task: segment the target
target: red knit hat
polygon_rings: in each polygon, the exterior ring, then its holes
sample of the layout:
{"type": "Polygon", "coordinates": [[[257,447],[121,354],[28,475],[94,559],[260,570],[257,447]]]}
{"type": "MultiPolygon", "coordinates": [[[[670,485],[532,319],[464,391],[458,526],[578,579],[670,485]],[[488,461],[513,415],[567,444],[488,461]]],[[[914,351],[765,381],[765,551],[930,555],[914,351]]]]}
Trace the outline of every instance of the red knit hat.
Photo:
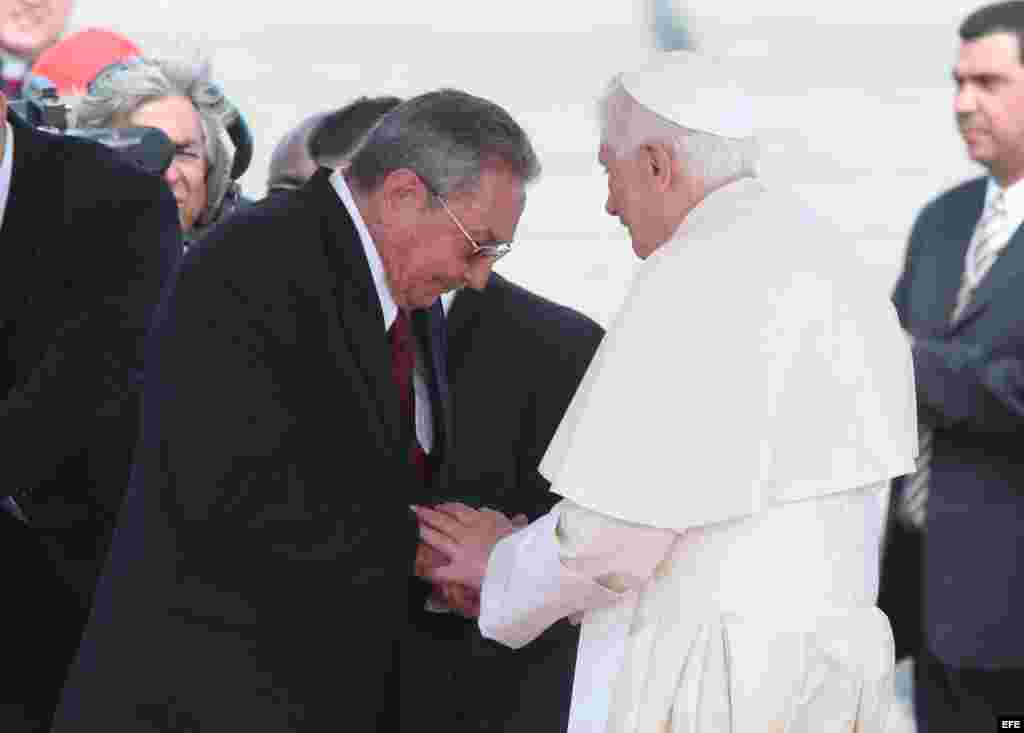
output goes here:
{"type": "Polygon", "coordinates": [[[130,40],[110,30],[92,28],[69,35],[39,55],[30,73],[45,77],[54,83],[60,95],[84,93],[89,83],[101,69],[115,62],[141,55],[141,50],[130,40]]]}

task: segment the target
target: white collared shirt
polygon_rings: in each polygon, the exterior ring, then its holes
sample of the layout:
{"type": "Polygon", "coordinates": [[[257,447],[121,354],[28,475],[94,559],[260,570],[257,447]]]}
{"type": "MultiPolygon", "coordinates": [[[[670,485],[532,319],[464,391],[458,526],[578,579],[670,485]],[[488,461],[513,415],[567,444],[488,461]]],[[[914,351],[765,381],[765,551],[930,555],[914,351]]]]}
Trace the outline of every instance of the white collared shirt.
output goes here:
{"type": "MultiPolygon", "coordinates": [[[[341,172],[336,170],[330,177],[331,183],[352,220],[364,249],[383,314],[385,331],[389,330],[398,314],[398,307],[394,300],[387,282],[383,264],[377,248],[351,192],[341,172]]],[[[415,418],[417,438],[425,453],[431,453],[433,446],[433,426],[430,400],[424,364],[424,356],[417,345],[417,355],[413,378],[413,384],[415,399],[415,418]]]]}
{"type": "Polygon", "coordinates": [[[4,147],[0,154],[0,226],[2,226],[3,220],[12,180],[14,145],[13,129],[9,123],[5,121],[6,130],[4,147]]]}
{"type": "Polygon", "coordinates": [[[444,313],[446,317],[451,310],[452,304],[456,296],[460,292],[461,288],[457,288],[444,293],[440,296],[444,313]]]}
{"type": "MultiPolygon", "coordinates": [[[[1020,180],[1003,190],[1005,206],[1007,214],[1007,226],[994,236],[991,243],[986,249],[992,248],[996,251],[1003,249],[1017,230],[1024,222],[1024,180],[1020,180]]],[[[983,209],[983,212],[1001,188],[995,178],[989,176],[983,209]]]]}

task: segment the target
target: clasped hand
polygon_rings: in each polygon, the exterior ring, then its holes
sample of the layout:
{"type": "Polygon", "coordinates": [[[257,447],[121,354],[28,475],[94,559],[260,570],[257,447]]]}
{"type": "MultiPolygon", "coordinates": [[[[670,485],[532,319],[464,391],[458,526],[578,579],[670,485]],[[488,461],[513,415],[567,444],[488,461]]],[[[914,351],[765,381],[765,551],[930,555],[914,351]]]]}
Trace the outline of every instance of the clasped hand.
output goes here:
{"type": "Polygon", "coordinates": [[[490,554],[499,540],[527,524],[529,519],[523,514],[510,519],[500,512],[485,507],[478,510],[457,502],[449,502],[431,508],[417,506],[411,507],[419,520],[419,534],[421,542],[416,555],[416,576],[435,584],[434,599],[443,601],[448,607],[464,616],[474,618],[479,615],[480,591],[490,554]]]}

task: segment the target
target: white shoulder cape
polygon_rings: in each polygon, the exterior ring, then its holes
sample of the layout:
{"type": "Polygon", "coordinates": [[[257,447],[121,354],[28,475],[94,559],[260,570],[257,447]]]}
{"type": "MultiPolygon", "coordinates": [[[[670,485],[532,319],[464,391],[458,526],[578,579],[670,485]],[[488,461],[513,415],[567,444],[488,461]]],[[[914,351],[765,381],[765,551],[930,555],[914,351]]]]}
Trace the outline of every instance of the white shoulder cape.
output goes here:
{"type": "Polygon", "coordinates": [[[643,263],[539,466],[555,492],[591,509],[623,520],[678,530],[751,514],[774,504],[851,489],[912,472],[918,447],[915,393],[909,345],[882,283],[855,254],[852,237],[830,222],[817,217],[793,196],[769,191],[755,179],[745,179],[715,191],[689,214],[674,236],[643,263]]]}

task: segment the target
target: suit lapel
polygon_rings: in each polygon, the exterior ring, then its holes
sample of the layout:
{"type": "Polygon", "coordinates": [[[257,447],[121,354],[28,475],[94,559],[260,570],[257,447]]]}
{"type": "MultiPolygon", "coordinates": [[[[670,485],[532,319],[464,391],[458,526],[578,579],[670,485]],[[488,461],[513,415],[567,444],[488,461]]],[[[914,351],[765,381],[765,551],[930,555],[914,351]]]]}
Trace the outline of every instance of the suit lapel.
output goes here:
{"type": "MultiPolygon", "coordinates": [[[[485,295],[483,291],[477,291],[470,288],[463,288],[455,298],[446,319],[447,331],[447,363],[449,376],[455,380],[464,358],[471,348],[472,335],[477,327],[485,295]]],[[[488,281],[487,287],[500,276],[492,272],[488,281]]]]}
{"type": "MultiPolygon", "coordinates": [[[[491,272],[485,291],[477,291],[470,288],[463,288],[455,298],[446,317],[447,335],[446,351],[448,375],[450,380],[449,414],[449,448],[445,457],[445,469],[443,474],[453,487],[458,482],[457,467],[461,461],[472,463],[476,457],[458,454],[468,442],[464,439],[460,442],[459,436],[479,427],[468,423],[476,422],[481,413],[479,404],[474,405],[471,392],[464,387],[486,376],[463,373],[463,366],[474,347],[474,338],[488,304],[487,291],[493,289],[495,283],[501,280],[499,274],[491,272]],[[464,388],[461,392],[470,397],[460,402],[460,392],[458,385],[461,379],[464,388]]],[[[464,500],[472,499],[462,491],[460,494],[464,500]]]]}
{"type": "Polygon", "coordinates": [[[44,237],[42,216],[46,213],[38,207],[40,201],[48,201],[59,211],[64,203],[61,199],[62,178],[46,181],[48,162],[41,154],[45,149],[45,144],[38,137],[43,134],[26,127],[12,112],[8,118],[14,132],[14,153],[10,186],[0,234],[0,241],[4,242],[5,258],[11,254],[10,246],[26,247],[33,228],[33,223],[39,237],[44,237]],[[44,181],[50,190],[40,190],[44,181]]]}
{"type": "Polygon", "coordinates": [[[366,389],[378,408],[376,417],[396,442],[402,439],[399,399],[391,374],[391,358],[380,303],[365,254],[355,226],[329,180],[330,170],[321,168],[307,185],[306,190],[314,199],[323,221],[325,251],[332,270],[332,279],[337,306],[337,313],[347,345],[363,377],[366,389]]]}
{"type": "Polygon", "coordinates": [[[1015,231],[1005,249],[995,261],[974,292],[970,302],[966,307],[961,317],[952,327],[952,331],[959,329],[983,313],[995,296],[1004,291],[1024,272],[1024,225],[1015,231]]]}
{"type": "Polygon", "coordinates": [[[931,271],[934,282],[927,286],[931,291],[940,295],[936,300],[937,310],[930,314],[930,329],[935,336],[947,335],[952,327],[950,319],[956,304],[957,296],[963,275],[966,253],[983,208],[986,185],[986,178],[979,178],[974,185],[961,192],[960,200],[949,207],[940,234],[945,238],[940,247],[929,247],[928,253],[937,260],[931,271]]]}
{"type": "Polygon", "coordinates": [[[31,129],[12,112],[7,116],[13,130],[14,152],[10,188],[0,230],[4,264],[0,273],[0,323],[16,316],[26,295],[38,295],[25,291],[37,289],[33,265],[33,253],[46,243],[45,220],[46,210],[40,208],[39,202],[46,201],[56,211],[63,212],[63,180],[61,171],[54,168],[49,156],[45,155],[46,147],[44,135],[31,129]]]}

